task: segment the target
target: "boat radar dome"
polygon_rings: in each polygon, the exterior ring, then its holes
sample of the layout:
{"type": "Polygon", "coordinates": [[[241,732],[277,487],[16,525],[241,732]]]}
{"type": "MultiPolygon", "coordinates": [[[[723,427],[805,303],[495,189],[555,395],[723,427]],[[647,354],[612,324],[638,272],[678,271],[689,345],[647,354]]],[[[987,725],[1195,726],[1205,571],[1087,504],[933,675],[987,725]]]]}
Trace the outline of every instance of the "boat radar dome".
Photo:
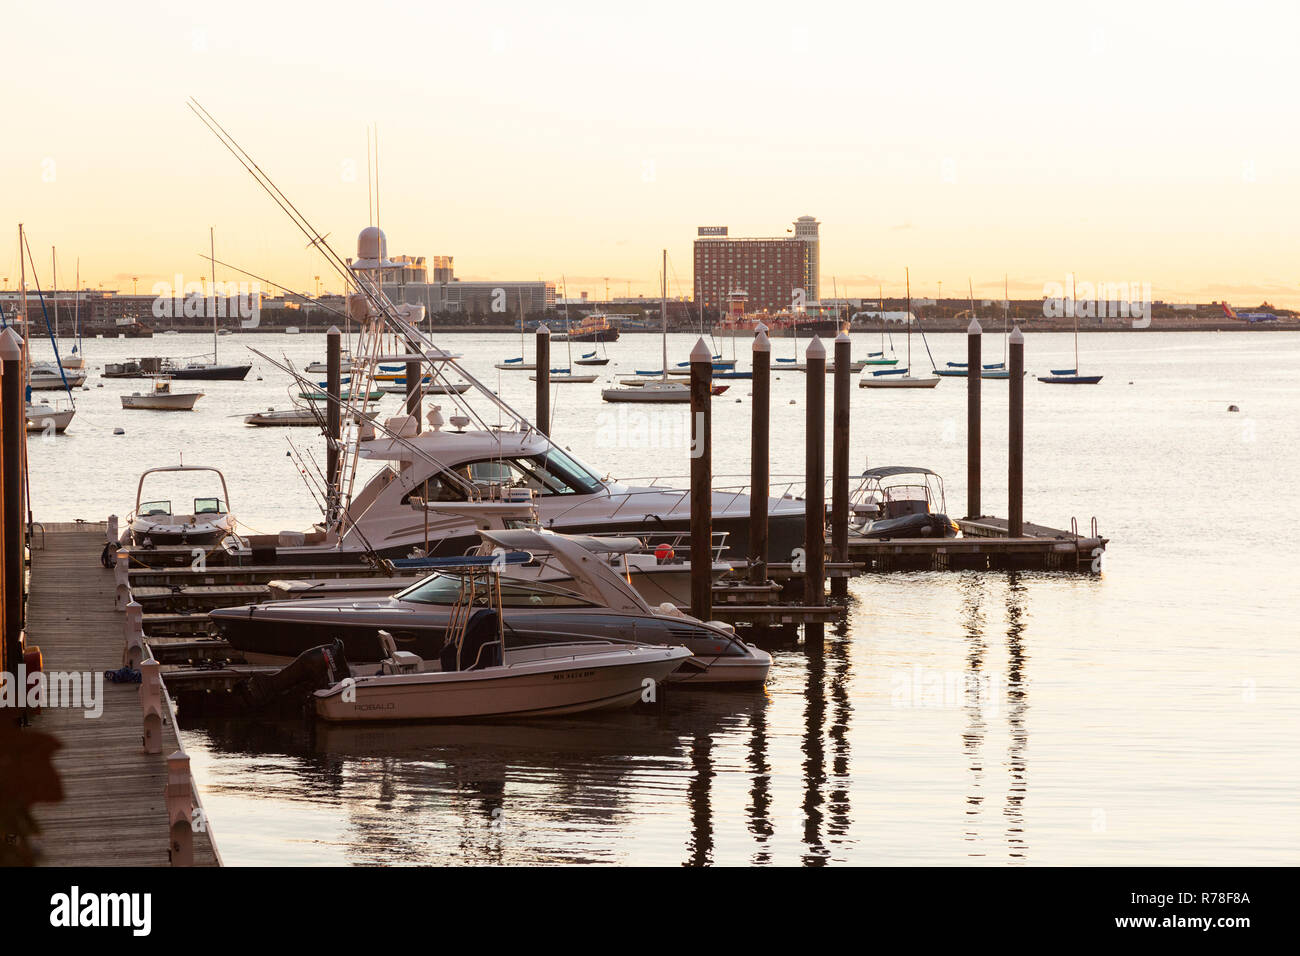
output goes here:
{"type": "Polygon", "coordinates": [[[382,230],[375,226],[369,226],[360,232],[357,242],[357,258],[350,263],[352,269],[367,270],[397,268],[398,264],[388,260],[386,238],[382,230]]]}

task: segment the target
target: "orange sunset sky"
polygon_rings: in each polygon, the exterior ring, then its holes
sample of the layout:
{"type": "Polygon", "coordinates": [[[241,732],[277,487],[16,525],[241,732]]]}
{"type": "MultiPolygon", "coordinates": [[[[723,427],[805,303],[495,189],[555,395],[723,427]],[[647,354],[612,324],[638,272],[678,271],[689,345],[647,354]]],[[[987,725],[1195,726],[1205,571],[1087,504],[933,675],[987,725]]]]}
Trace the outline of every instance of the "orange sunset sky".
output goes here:
{"type": "Polygon", "coordinates": [[[233,3],[41,3],[7,7],[3,64],[10,120],[0,156],[0,275],[18,285],[17,223],[24,222],[45,285],[52,245],[58,247],[60,286],[69,286],[78,257],[84,284],[127,290],[181,273],[190,281],[206,274],[208,226],[216,227],[217,256],[303,291],[340,288],[291,224],[184,105],[192,94],[223,122],[344,256],[367,221],[366,128],[377,124],[380,149],[380,216],[393,254],[452,255],[462,279],[567,278],[569,293],[654,293],[660,248],[670,251],[672,293],[690,295],[691,245],[697,225],[728,224],[733,235],[780,235],[802,213],[822,220],[822,286],[857,295],[901,293],[905,265],[917,295],[964,295],[969,276],[977,294],[1000,297],[1005,272],[1014,296],[1035,297],[1069,270],[1092,282],[1150,282],[1155,299],[1300,306],[1300,270],[1294,255],[1300,184],[1295,103],[1300,8],[1293,4],[918,4],[563,4],[233,3]]]}

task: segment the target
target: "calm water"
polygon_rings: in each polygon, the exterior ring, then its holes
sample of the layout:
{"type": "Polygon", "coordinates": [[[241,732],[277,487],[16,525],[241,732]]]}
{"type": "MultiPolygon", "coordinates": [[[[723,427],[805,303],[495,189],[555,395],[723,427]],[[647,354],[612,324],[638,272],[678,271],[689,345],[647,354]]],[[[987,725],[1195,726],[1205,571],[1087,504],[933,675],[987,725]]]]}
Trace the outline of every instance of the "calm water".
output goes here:
{"type": "MultiPolygon", "coordinates": [[[[677,863],[1294,864],[1300,845],[1300,655],[1296,646],[1300,433],[1300,334],[1084,334],[1081,365],[1106,377],[1096,388],[1058,388],[1027,381],[1026,518],[1058,527],[1095,518],[1112,541],[1100,576],[908,573],[855,579],[849,620],[816,649],[794,641],[770,647],[777,661],[764,692],[671,691],[662,706],[607,716],[495,726],[322,729],[300,725],[203,725],[185,736],[226,863],[677,863]]],[[[223,468],[236,513],[258,531],[305,527],[318,517],[286,451],[285,435],[324,458],[311,431],[246,428],[242,414],[286,403],[284,375],[260,363],[245,383],[191,383],[206,393],[193,414],[122,412],[117,396],[142,384],[98,378],[103,362],[141,354],[191,355],[211,346],[201,335],[88,342],[91,390],[78,393],[78,415],[65,437],[31,442],[32,499],[37,520],[99,519],[130,510],[141,469],[178,460],[223,468]]],[[[964,512],[964,380],[946,381],[933,391],[853,391],[853,463],[926,465],[949,477],[949,511],[964,512]]],[[[683,410],[619,410],[601,404],[598,385],[562,386],[553,419],[556,438],[598,469],[623,477],[687,473],[683,410]]],[[[774,383],[772,472],[801,473],[804,375],[786,372],[774,383]]],[[[740,380],[715,405],[715,474],[748,473],[748,383],[740,380]]],[[[984,510],[1005,515],[1006,383],[985,382],[984,510]]],[[[225,336],[223,359],[246,355],[245,343],[301,364],[324,355],[324,336],[225,336]]],[[[493,361],[519,353],[519,337],[443,335],[472,371],[497,384],[493,361]]],[[[1031,374],[1074,363],[1070,335],[1030,334],[1026,348],[1031,374]]],[[[620,371],[658,367],[658,339],[632,335],[608,348],[620,371]]],[[[500,373],[502,396],[529,412],[533,387],[524,373],[500,373]]],[[[964,360],[964,336],[931,336],[937,361],[964,360]]],[[[670,361],[684,360],[694,337],[670,336],[670,361]]],[[[855,354],[878,347],[879,336],[856,335],[855,354]]],[[[987,336],[985,354],[1001,358],[1000,336],[987,336]]],[[[775,355],[792,356],[793,341],[776,341],[775,355]]]]}

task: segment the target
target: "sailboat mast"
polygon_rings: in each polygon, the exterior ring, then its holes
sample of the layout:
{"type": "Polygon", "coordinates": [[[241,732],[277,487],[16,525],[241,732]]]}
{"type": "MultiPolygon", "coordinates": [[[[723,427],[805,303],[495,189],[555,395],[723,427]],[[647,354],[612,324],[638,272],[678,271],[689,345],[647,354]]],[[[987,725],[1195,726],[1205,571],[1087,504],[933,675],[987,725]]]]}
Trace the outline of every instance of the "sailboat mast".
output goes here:
{"type": "Polygon", "coordinates": [[[74,334],[75,336],[74,353],[79,352],[82,341],[79,320],[79,303],[80,295],[79,272],[79,256],[76,260],[74,296],[74,334]]]}
{"type": "Polygon", "coordinates": [[[54,334],[57,340],[59,333],[58,309],[57,300],[57,264],[55,247],[52,245],[52,293],[54,324],[54,334]]]}
{"type": "Polygon", "coordinates": [[[661,313],[662,335],[662,363],[661,376],[663,381],[667,383],[667,351],[666,338],[667,332],[666,261],[666,248],[662,253],[661,284],[661,313]]]}
{"type": "Polygon", "coordinates": [[[906,315],[907,331],[907,373],[910,377],[910,335],[912,322],[912,318],[910,300],[910,269],[905,269],[906,283],[906,305],[907,311],[906,315]]]}
{"type": "Polygon", "coordinates": [[[214,344],[213,361],[214,367],[218,362],[218,336],[217,317],[218,311],[216,301],[215,263],[214,240],[214,227],[210,227],[210,287],[212,291],[211,302],[213,325],[213,336],[214,344]]]}
{"type": "Polygon", "coordinates": [[[1077,292],[1075,281],[1075,276],[1071,272],[1071,310],[1073,314],[1074,324],[1075,375],[1078,375],[1079,362],[1078,359],[1078,314],[1076,298],[1077,292]]]}

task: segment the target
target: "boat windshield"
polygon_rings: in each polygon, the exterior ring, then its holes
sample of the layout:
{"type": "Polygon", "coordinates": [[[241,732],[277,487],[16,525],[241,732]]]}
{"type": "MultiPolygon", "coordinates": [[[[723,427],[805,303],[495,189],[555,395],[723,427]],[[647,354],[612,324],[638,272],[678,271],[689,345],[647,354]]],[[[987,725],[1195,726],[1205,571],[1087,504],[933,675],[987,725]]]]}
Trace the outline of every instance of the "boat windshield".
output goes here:
{"type": "Polygon", "coordinates": [[[196,498],[194,501],[194,509],[193,514],[197,515],[210,514],[225,514],[225,508],[222,501],[218,498],[213,497],[211,498],[196,498]]]}
{"type": "Polygon", "coordinates": [[[171,503],[168,499],[161,501],[153,501],[142,503],[137,510],[137,514],[141,516],[159,516],[172,514],[171,503]]]}
{"type": "MultiPolygon", "coordinates": [[[[502,608],[548,607],[593,607],[597,605],[568,592],[555,588],[531,586],[516,582],[507,583],[503,581],[501,588],[502,608]]],[[[461,591],[461,578],[450,574],[436,573],[394,596],[398,600],[417,603],[449,606],[456,604],[461,591]]]]}

